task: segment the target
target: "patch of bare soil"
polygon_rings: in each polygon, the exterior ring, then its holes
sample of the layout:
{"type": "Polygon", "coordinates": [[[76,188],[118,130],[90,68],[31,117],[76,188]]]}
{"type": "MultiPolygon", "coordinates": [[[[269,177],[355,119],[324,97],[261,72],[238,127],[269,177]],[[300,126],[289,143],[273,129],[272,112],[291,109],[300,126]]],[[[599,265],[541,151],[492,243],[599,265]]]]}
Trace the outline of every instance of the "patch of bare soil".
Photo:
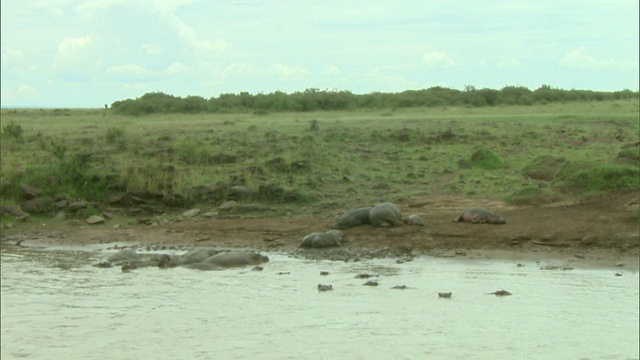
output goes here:
{"type": "Polygon", "coordinates": [[[315,249],[303,249],[298,246],[302,238],[312,232],[329,230],[337,214],[328,214],[324,217],[308,215],[274,218],[228,218],[198,219],[161,225],[141,225],[113,228],[106,225],[65,229],[47,233],[42,229],[19,227],[3,231],[5,235],[9,232],[23,234],[44,243],[78,245],[101,243],[123,242],[160,247],[176,246],[180,247],[203,246],[250,249],[267,252],[276,251],[307,258],[345,260],[379,257],[395,257],[407,260],[416,255],[425,254],[437,256],[461,256],[483,250],[515,252],[524,256],[534,253],[591,259],[638,258],[640,242],[639,216],[640,198],[637,192],[594,197],[584,201],[548,204],[543,206],[513,206],[497,201],[482,201],[442,196],[418,198],[399,204],[404,215],[419,214],[426,222],[426,226],[403,226],[391,228],[376,228],[369,226],[360,226],[344,230],[346,243],[337,248],[315,249]],[[466,208],[473,206],[482,206],[497,212],[508,220],[504,225],[457,223],[452,220],[466,208]]]}

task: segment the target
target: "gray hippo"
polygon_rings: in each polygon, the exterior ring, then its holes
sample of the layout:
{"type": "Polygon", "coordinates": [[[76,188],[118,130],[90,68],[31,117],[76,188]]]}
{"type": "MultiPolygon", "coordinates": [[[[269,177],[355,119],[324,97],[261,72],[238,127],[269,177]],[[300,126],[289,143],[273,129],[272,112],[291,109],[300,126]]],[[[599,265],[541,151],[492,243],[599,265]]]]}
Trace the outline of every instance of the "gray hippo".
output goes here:
{"type": "Polygon", "coordinates": [[[204,260],[203,263],[217,265],[217,266],[226,268],[229,267],[237,267],[253,265],[257,265],[268,262],[269,260],[268,256],[262,255],[258,253],[240,252],[227,252],[214,255],[204,260]]]}
{"type": "Polygon", "coordinates": [[[117,253],[110,255],[107,260],[94,265],[92,266],[103,268],[107,268],[115,266],[121,266],[127,265],[127,267],[131,267],[132,269],[145,267],[156,266],[158,265],[159,258],[156,256],[143,257],[142,255],[131,249],[123,249],[117,253]]]}
{"type": "Polygon", "coordinates": [[[317,248],[321,247],[340,246],[343,238],[343,232],[340,230],[332,230],[325,232],[315,232],[305,236],[301,242],[300,247],[310,247],[317,248]]]}
{"type": "Polygon", "coordinates": [[[378,204],[371,209],[369,215],[369,219],[371,224],[376,227],[385,226],[399,226],[403,224],[401,217],[401,212],[399,208],[395,205],[386,201],[385,203],[378,204]]]}
{"type": "Polygon", "coordinates": [[[372,207],[361,207],[349,211],[337,218],[335,224],[331,227],[334,229],[341,230],[361,225],[370,224],[369,215],[372,207]]]}
{"type": "Polygon", "coordinates": [[[168,268],[178,266],[183,266],[196,263],[201,263],[210,257],[219,253],[220,252],[216,250],[211,248],[200,248],[191,250],[184,254],[180,255],[174,255],[164,254],[160,256],[159,260],[157,265],[162,268],[168,268]]]}
{"type": "Polygon", "coordinates": [[[141,255],[136,252],[135,250],[129,249],[124,249],[112,255],[110,255],[107,259],[107,261],[115,265],[118,265],[124,261],[139,260],[141,259],[141,255]]]}
{"type": "Polygon", "coordinates": [[[222,267],[218,265],[212,263],[196,262],[197,263],[192,263],[184,265],[181,266],[183,267],[192,269],[205,270],[209,270],[207,271],[214,270],[224,270],[224,267],[222,267]]]}
{"type": "Polygon", "coordinates": [[[403,220],[404,223],[408,225],[423,226],[425,225],[425,223],[423,219],[418,215],[416,214],[412,214],[403,220]]]}
{"type": "Polygon", "coordinates": [[[486,209],[482,208],[468,208],[453,221],[458,222],[468,222],[476,224],[488,223],[491,224],[505,224],[506,220],[502,217],[486,209]]]}

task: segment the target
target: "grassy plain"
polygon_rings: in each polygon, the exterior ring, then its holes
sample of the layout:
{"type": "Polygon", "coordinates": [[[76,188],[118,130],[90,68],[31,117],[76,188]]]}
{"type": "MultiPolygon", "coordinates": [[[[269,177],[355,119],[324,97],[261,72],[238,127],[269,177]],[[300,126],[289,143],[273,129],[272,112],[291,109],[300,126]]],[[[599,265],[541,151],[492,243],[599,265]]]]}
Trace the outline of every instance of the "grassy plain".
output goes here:
{"type": "MultiPolygon", "coordinates": [[[[541,201],[621,190],[640,189],[638,145],[640,130],[638,101],[599,102],[472,108],[421,108],[392,110],[261,114],[169,114],[135,117],[114,115],[103,109],[1,109],[2,127],[0,197],[3,205],[19,202],[19,186],[23,182],[41,189],[45,195],[66,194],[72,198],[103,202],[112,192],[151,191],[166,193],[189,194],[191,189],[203,186],[242,185],[256,193],[262,184],[277,184],[297,194],[287,205],[302,210],[311,204],[323,208],[345,208],[384,201],[401,201],[415,196],[446,195],[515,201],[541,201]],[[537,165],[551,167],[545,175],[532,175],[537,165]],[[317,131],[310,128],[313,120],[317,121],[317,131]]],[[[255,202],[257,198],[249,197],[246,202],[255,202]]]]}

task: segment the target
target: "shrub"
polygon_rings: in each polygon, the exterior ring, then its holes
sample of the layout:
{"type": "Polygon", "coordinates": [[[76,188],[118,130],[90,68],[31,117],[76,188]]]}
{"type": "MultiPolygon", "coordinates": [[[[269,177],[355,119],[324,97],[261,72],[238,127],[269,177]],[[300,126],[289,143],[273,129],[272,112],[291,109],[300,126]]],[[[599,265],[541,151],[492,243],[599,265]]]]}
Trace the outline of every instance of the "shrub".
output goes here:
{"type": "Polygon", "coordinates": [[[504,165],[502,159],[497,155],[489,149],[481,148],[474,153],[471,157],[471,161],[469,163],[470,167],[477,168],[486,170],[501,169],[504,165]]]}
{"type": "Polygon", "coordinates": [[[124,140],[124,130],[121,128],[111,127],[106,130],[105,139],[108,144],[113,144],[120,140],[124,140]]]}
{"type": "Polygon", "coordinates": [[[24,130],[21,126],[17,124],[13,121],[12,121],[8,123],[10,124],[5,125],[2,129],[2,133],[3,135],[17,140],[21,140],[23,136],[24,130]]]}
{"type": "Polygon", "coordinates": [[[570,171],[578,166],[569,166],[569,163],[558,176],[558,180],[554,185],[571,191],[577,193],[590,193],[606,191],[613,191],[636,190],[640,189],[640,171],[637,167],[609,165],[599,166],[592,165],[590,168],[584,164],[580,164],[582,169],[575,171],[570,171]]]}

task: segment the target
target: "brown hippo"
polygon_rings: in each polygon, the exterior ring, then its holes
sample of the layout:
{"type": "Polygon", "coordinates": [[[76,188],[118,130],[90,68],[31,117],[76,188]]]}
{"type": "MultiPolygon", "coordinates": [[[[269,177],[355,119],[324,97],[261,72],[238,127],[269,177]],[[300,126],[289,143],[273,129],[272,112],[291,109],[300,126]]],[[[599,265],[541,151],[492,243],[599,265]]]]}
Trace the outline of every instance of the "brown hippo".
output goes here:
{"type": "Polygon", "coordinates": [[[425,225],[425,223],[423,219],[418,215],[416,214],[412,214],[403,220],[404,223],[408,225],[423,226],[425,225]]]}
{"type": "Polygon", "coordinates": [[[369,220],[372,225],[376,227],[385,226],[399,226],[403,224],[401,216],[401,212],[399,208],[395,205],[386,201],[385,203],[378,204],[371,209],[369,213],[369,220]]]}
{"type": "Polygon", "coordinates": [[[357,226],[366,224],[370,224],[369,215],[372,207],[361,207],[349,211],[345,213],[336,219],[336,223],[331,228],[341,230],[357,226]]]}
{"type": "Polygon", "coordinates": [[[506,220],[502,217],[486,209],[482,208],[468,208],[460,215],[453,221],[458,222],[468,222],[476,224],[488,223],[491,224],[505,224],[506,220]]]}
{"type": "Polygon", "coordinates": [[[269,258],[266,256],[258,253],[240,252],[227,252],[214,255],[204,260],[203,263],[212,264],[225,268],[230,267],[237,267],[253,265],[257,265],[268,262],[269,258]]]}
{"type": "Polygon", "coordinates": [[[317,248],[321,247],[340,246],[343,238],[343,232],[340,230],[332,230],[325,232],[315,232],[305,236],[301,242],[300,247],[310,247],[317,248]]]}

